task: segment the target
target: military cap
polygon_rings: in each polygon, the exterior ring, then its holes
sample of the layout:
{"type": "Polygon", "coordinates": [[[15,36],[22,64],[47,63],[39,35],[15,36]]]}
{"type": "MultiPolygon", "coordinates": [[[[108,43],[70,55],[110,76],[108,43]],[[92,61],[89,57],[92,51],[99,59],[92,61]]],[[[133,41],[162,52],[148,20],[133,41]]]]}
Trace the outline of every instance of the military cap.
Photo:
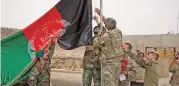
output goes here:
{"type": "Polygon", "coordinates": [[[150,53],[154,53],[158,55],[159,58],[159,53],[158,52],[154,50],[150,50],[149,52],[148,50],[148,55],[150,53]]]}

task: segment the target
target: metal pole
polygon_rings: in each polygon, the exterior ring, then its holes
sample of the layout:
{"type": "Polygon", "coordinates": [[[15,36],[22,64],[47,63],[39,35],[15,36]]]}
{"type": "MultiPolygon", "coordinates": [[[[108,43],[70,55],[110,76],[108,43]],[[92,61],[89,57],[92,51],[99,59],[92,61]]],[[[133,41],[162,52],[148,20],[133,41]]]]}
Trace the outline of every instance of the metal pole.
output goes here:
{"type": "Polygon", "coordinates": [[[178,35],[178,30],[179,18],[179,13],[178,11],[177,23],[177,33],[178,35]]]}
{"type": "Polygon", "coordinates": [[[103,20],[102,22],[103,16],[103,0],[100,0],[100,26],[101,30],[103,26],[103,20]]]}
{"type": "Polygon", "coordinates": [[[101,71],[101,86],[103,86],[103,68],[102,61],[100,61],[101,71]]]}
{"type": "MultiPolygon", "coordinates": [[[[103,27],[103,20],[102,22],[103,14],[103,0],[100,0],[100,27],[101,31],[99,32],[101,32],[103,27]]],[[[103,86],[103,68],[102,61],[100,61],[101,71],[101,86],[103,86]]],[[[100,33],[100,34],[101,34],[101,33],[100,33]]]]}
{"type": "Polygon", "coordinates": [[[179,19],[177,19],[177,35],[178,33],[178,25],[179,21],[178,23],[179,19]]]}

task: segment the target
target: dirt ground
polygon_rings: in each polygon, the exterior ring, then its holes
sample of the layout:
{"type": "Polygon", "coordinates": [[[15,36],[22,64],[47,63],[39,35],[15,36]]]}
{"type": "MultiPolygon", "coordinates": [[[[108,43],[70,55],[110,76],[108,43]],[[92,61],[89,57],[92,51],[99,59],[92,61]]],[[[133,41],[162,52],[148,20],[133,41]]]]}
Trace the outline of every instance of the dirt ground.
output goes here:
{"type": "MultiPolygon", "coordinates": [[[[51,78],[52,84],[54,86],[82,86],[82,73],[71,73],[67,72],[69,73],[63,72],[53,72],[50,74],[52,74],[51,78]]],[[[167,78],[161,78],[159,82],[159,86],[170,86],[168,82],[169,82],[170,77],[165,77],[167,78]]]]}
{"type": "Polygon", "coordinates": [[[51,81],[53,86],[82,86],[82,74],[80,73],[72,73],[58,72],[52,72],[51,75],[51,81]]]}

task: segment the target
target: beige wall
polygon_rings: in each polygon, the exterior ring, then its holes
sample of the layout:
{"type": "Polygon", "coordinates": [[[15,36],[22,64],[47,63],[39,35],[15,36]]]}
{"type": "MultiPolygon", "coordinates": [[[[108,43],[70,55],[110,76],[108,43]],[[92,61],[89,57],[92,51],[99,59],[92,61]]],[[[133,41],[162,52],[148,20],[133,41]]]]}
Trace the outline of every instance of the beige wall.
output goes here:
{"type": "Polygon", "coordinates": [[[132,44],[133,48],[134,51],[136,49],[136,45],[138,45],[139,49],[141,49],[143,52],[145,49],[145,47],[176,47],[176,48],[179,52],[179,35],[129,35],[131,36],[128,35],[124,36],[123,37],[124,42],[128,42],[132,44]]]}

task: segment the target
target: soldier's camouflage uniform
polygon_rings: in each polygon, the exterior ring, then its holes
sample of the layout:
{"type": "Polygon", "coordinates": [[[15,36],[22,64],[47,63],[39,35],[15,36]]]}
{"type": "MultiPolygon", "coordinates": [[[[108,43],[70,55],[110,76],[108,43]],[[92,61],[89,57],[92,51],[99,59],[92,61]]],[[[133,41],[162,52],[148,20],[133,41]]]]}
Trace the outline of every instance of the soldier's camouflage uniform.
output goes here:
{"type": "Polygon", "coordinates": [[[38,79],[39,75],[39,68],[40,62],[37,62],[37,63],[34,68],[33,68],[31,73],[28,77],[28,86],[37,86],[38,79]]]}
{"type": "Polygon", "coordinates": [[[49,76],[47,68],[44,66],[45,67],[41,68],[41,63],[39,62],[38,61],[35,67],[34,67],[30,75],[29,74],[28,82],[28,86],[50,86],[50,76],[49,76]]]}
{"type": "MultiPolygon", "coordinates": [[[[41,63],[39,60],[35,65],[33,69],[32,67],[32,72],[31,73],[28,77],[27,79],[28,83],[27,81],[28,85],[29,86],[38,86],[37,83],[39,82],[38,78],[39,80],[39,76],[41,67],[41,63]]],[[[44,50],[38,50],[40,51],[36,52],[36,56],[40,61],[40,58],[44,56],[44,50]]]]}
{"type": "MultiPolygon", "coordinates": [[[[48,58],[45,65],[46,66],[49,77],[49,81],[50,79],[51,73],[51,59],[54,53],[55,49],[55,42],[52,42],[51,46],[49,47],[49,51],[48,58]]],[[[50,82],[51,82],[52,81],[50,81],[50,82]]]]}
{"type": "Polygon", "coordinates": [[[123,49],[121,47],[122,35],[120,30],[116,28],[117,29],[110,30],[106,32],[101,36],[97,37],[94,41],[95,48],[96,47],[98,47],[100,51],[99,50],[100,56],[100,58],[102,66],[102,76],[103,74],[102,82],[104,85],[105,86],[118,86],[118,82],[121,69],[120,66],[120,62],[124,53],[123,49]]]}
{"type": "Polygon", "coordinates": [[[53,41],[50,47],[49,46],[49,51],[48,58],[46,62],[46,65],[48,69],[49,75],[51,71],[50,70],[51,59],[53,55],[55,48],[55,43],[53,41]]]}
{"type": "Polygon", "coordinates": [[[173,73],[173,74],[170,81],[171,86],[179,86],[179,62],[178,65],[175,61],[174,63],[172,63],[169,69],[170,72],[173,73]]]}
{"type": "Polygon", "coordinates": [[[154,60],[156,61],[148,61],[150,60],[145,61],[141,59],[140,52],[137,52],[137,55],[133,54],[132,52],[128,52],[128,56],[129,55],[134,58],[137,63],[143,68],[145,69],[144,85],[145,86],[158,86],[159,79],[158,68],[159,70],[158,65],[158,61],[154,60]]]}
{"type": "Polygon", "coordinates": [[[144,86],[144,81],[145,73],[145,69],[143,69],[140,65],[135,62],[134,64],[135,66],[134,70],[136,71],[136,77],[131,80],[131,86],[144,86]]]}
{"type": "MultiPolygon", "coordinates": [[[[127,70],[127,74],[125,74],[126,78],[126,80],[120,81],[119,79],[119,85],[117,86],[129,86],[130,82],[130,81],[136,77],[136,70],[134,69],[136,66],[134,60],[132,59],[128,56],[127,58],[128,60],[127,70]]],[[[124,58],[126,58],[125,56],[124,58]]]]}
{"type": "Polygon", "coordinates": [[[41,65],[42,65],[40,61],[39,60],[29,76],[28,81],[28,86],[50,86],[50,71],[51,73],[50,68],[51,58],[54,52],[55,45],[56,44],[52,42],[52,43],[49,48],[49,52],[47,56],[48,57],[44,56],[46,59],[43,60],[45,60],[45,64],[42,69],[41,65]]]}
{"type": "Polygon", "coordinates": [[[135,78],[134,76],[131,80],[131,84],[130,82],[131,86],[144,86],[144,81],[145,73],[145,69],[141,67],[138,63],[135,62],[135,60],[138,56],[138,59],[140,57],[140,53],[139,52],[137,57],[136,54],[135,54],[130,51],[127,52],[127,53],[131,58],[132,59],[134,64],[132,65],[135,65],[133,69],[133,71],[134,69],[136,73],[135,78]]]}
{"type": "Polygon", "coordinates": [[[50,73],[51,71],[50,66],[51,62],[51,58],[54,52],[55,46],[55,42],[51,42],[51,45],[50,45],[48,54],[46,59],[43,60],[46,60],[45,65],[40,71],[39,78],[38,86],[50,86],[50,73]]]}
{"type": "Polygon", "coordinates": [[[84,67],[83,74],[83,86],[91,86],[91,85],[92,80],[93,78],[94,86],[100,86],[100,76],[101,78],[100,74],[101,74],[99,58],[97,54],[98,53],[98,49],[97,51],[93,46],[87,46],[91,48],[86,49],[83,62],[84,67]]]}

